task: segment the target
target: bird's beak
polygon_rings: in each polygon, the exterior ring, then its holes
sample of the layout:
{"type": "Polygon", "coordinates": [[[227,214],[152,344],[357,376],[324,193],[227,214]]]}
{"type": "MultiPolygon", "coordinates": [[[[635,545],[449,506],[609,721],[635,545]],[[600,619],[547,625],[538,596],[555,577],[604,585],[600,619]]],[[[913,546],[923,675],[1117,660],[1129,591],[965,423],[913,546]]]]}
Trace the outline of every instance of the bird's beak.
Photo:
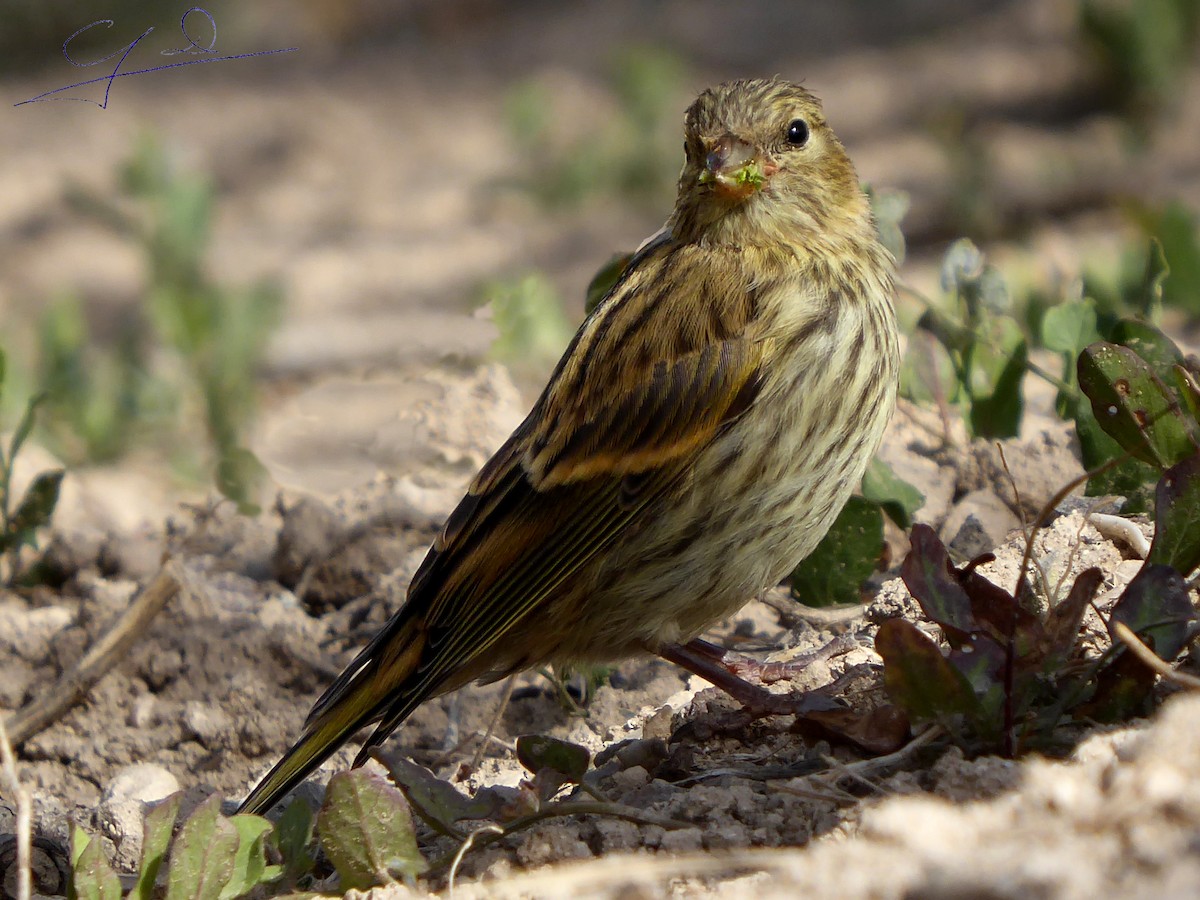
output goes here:
{"type": "Polygon", "coordinates": [[[728,134],[710,143],[706,142],[707,151],[704,168],[699,177],[700,184],[713,183],[718,194],[729,199],[744,199],[761,188],[778,167],[767,155],[741,139],[728,134]]]}

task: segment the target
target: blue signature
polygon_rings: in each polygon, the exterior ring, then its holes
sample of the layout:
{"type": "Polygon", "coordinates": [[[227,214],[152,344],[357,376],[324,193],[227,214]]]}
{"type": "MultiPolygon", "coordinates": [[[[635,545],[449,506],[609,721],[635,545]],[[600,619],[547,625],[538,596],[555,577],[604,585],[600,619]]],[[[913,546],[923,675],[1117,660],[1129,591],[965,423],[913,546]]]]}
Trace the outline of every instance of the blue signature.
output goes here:
{"type": "Polygon", "coordinates": [[[72,57],[69,48],[72,41],[80,35],[99,25],[112,28],[115,22],[110,19],[98,20],[76,31],[63,44],[63,55],[72,66],[83,67],[98,65],[120,55],[119,59],[110,74],[45,92],[27,100],[18,102],[14,106],[51,100],[73,100],[92,103],[106,110],[113,81],[117,78],[137,75],[184,66],[292,52],[298,49],[294,47],[224,56],[214,56],[216,40],[216,25],[214,17],[206,10],[200,7],[192,7],[183,14],[180,25],[184,37],[188,43],[187,47],[164,50],[160,53],[165,56],[184,54],[203,55],[198,58],[132,71],[119,71],[136,45],[154,31],[153,25],[131,42],[107,56],[88,62],[81,62],[72,57]],[[201,46],[188,31],[187,18],[195,13],[199,13],[207,19],[212,34],[207,47],[201,46]],[[69,96],[55,96],[67,90],[107,81],[103,102],[86,98],[69,96]]]}

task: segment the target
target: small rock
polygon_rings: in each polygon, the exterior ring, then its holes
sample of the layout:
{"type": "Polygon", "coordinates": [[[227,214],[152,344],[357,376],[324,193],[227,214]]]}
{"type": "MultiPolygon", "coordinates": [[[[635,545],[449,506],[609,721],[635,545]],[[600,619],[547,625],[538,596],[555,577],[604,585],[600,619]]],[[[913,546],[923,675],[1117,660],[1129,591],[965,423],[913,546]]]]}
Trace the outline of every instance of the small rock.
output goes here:
{"type": "Polygon", "coordinates": [[[697,827],[688,828],[671,830],[664,832],[659,846],[661,850],[678,853],[699,851],[703,846],[703,831],[697,827]]]}
{"type": "Polygon", "coordinates": [[[622,794],[640,788],[649,782],[649,775],[646,769],[639,765],[635,765],[613,774],[612,779],[615,788],[622,794]]]}
{"type": "Polygon", "coordinates": [[[145,803],[157,802],[179,790],[179,783],[173,774],[162,766],[149,763],[140,763],[121,768],[109,783],[102,796],[101,803],[113,802],[121,800],[136,800],[145,803]]]}
{"type": "Polygon", "coordinates": [[[110,576],[119,574],[126,578],[144,581],[158,572],[161,567],[165,550],[165,541],[161,532],[141,529],[132,533],[112,536],[101,547],[98,560],[101,571],[110,576]]]}
{"type": "Polygon", "coordinates": [[[21,603],[2,603],[0,607],[0,651],[13,654],[30,662],[37,663],[42,662],[59,635],[74,619],[73,611],[64,606],[52,606],[30,609],[21,603]]]}
{"type": "Polygon", "coordinates": [[[231,731],[231,723],[225,712],[216,706],[197,701],[186,703],[182,720],[185,734],[189,737],[193,737],[209,749],[220,746],[227,740],[231,731]]]}
{"type": "Polygon", "coordinates": [[[704,847],[709,850],[728,849],[747,846],[749,842],[749,837],[746,827],[739,822],[730,822],[707,830],[704,836],[704,847]]]}
{"type": "MultiPolygon", "coordinates": [[[[1067,428],[1044,428],[1030,437],[1000,441],[999,449],[994,442],[976,442],[972,447],[993,493],[1012,503],[1015,492],[1027,517],[1034,518],[1058,491],[1084,471],[1072,445],[1072,434],[1067,428]]],[[[1081,493],[1084,488],[1079,484],[1073,493],[1081,493]]]]}
{"type": "Polygon", "coordinates": [[[337,516],[331,508],[315,497],[303,495],[290,505],[281,500],[278,508],[284,520],[272,558],[272,567],[275,578],[286,587],[293,588],[299,583],[305,570],[313,563],[323,560],[336,545],[341,528],[337,516]]]}
{"type": "Polygon", "coordinates": [[[942,534],[951,552],[962,559],[970,559],[994,549],[1002,543],[1010,531],[1020,527],[1020,523],[1015,514],[991,490],[981,489],[970,492],[956,503],[942,527],[942,534]]]}
{"type": "Polygon", "coordinates": [[[147,806],[180,790],[177,779],[163,767],[148,763],[141,763],[126,767],[116,774],[103,793],[96,815],[96,823],[101,832],[112,841],[115,851],[113,862],[119,870],[130,871],[136,869],[140,859],[144,834],[144,819],[147,806]]]}
{"type": "Polygon", "coordinates": [[[672,721],[675,710],[668,706],[664,706],[644,722],[642,733],[645,739],[665,742],[673,734],[672,721]]]}
{"type": "Polygon", "coordinates": [[[130,710],[127,721],[131,727],[143,730],[152,727],[157,720],[157,698],[150,694],[144,694],[135,699],[130,710]]]}

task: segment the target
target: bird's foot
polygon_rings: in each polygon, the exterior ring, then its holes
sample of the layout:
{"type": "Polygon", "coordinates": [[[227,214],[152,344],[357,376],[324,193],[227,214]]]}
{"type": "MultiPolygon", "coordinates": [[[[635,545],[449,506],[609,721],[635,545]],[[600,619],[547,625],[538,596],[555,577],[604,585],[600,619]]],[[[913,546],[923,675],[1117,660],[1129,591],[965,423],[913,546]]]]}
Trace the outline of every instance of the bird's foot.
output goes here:
{"type": "Polygon", "coordinates": [[[760,685],[746,680],[745,675],[753,676],[762,683],[771,683],[789,678],[816,662],[846,652],[854,646],[853,639],[840,637],[823,646],[783,662],[762,662],[741,654],[731,652],[703,640],[694,639],[685,644],[670,644],[659,647],[658,655],[707,680],[724,691],[756,715],[804,715],[840,707],[828,697],[817,693],[775,694],[760,685]]]}

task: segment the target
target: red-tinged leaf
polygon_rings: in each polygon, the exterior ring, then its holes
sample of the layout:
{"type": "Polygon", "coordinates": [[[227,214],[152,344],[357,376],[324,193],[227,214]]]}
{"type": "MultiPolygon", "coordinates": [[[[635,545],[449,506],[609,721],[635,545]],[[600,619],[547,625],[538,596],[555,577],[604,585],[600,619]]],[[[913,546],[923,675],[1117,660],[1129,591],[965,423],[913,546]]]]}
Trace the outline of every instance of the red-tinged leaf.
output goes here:
{"type": "Polygon", "coordinates": [[[979,628],[973,615],[971,600],[953,575],[955,571],[945,548],[932,528],[921,523],[913,526],[910,537],[912,547],[902,564],[900,573],[904,582],[927,616],[941,627],[952,646],[960,646],[968,640],[971,632],[979,628]]]}
{"type": "Polygon", "coordinates": [[[1127,651],[1121,653],[1101,671],[1097,679],[1096,688],[1091,698],[1075,710],[1076,716],[1107,723],[1122,721],[1146,711],[1147,701],[1156,680],[1156,673],[1145,665],[1132,654],[1127,651]]]}
{"type": "Polygon", "coordinates": [[[883,754],[894,752],[904,746],[910,735],[909,719],[902,710],[888,703],[867,711],[851,709],[819,710],[805,713],[802,718],[808,722],[813,723],[832,737],[848,741],[870,753],[883,754]]]}
{"type": "Polygon", "coordinates": [[[1014,642],[1016,655],[1021,656],[1034,652],[1041,637],[1042,623],[1037,616],[1019,604],[1009,593],[978,573],[974,568],[955,571],[956,578],[970,599],[972,615],[988,634],[1000,644],[1006,646],[1010,641],[1014,642]]]}
{"type": "Polygon", "coordinates": [[[1193,637],[1196,614],[1191,602],[1186,582],[1177,570],[1169,566],[1147,562],[1128,585],[1112,610],[1111,621],[1124,623],[1161,658],[1169,662],[1174,659],[1193,637]]]}
{"type": "Polygon", "coordinates": [[[884,661],[884,682],[889,696],[914,719],[935,720],[948,716],[972,713],[976,707],[975,695],[966,677],[944,656],[934,642],[912,624],[902,619],[889,619],[881,625],[875,640],[875,648],[884,661]]]}
{"type": "Polygon", "coordinates": [[[1200,566],[1200,452],[1167,470],[1157,484],[1155,498],[1155,536],[1147,561],[1171,566],[1186,576],[1200,566]]]}
{"type": "Polygon", "coordinates": [[[1144,360],[1128,348],[1104,342],[1091,344],[1080,356],[1077,363],[1080,387],[1091,402],[1093,413],[1103,429],[1127,451],[1143,461],[1165,470],[1196,452],[1197,444],[1174,394],[1144,360]]]}
{"type": "Polygon", "coordinates": [[[1007,653],[1003,645],[985,633],[980,632],[971,636],[970,640],[961,647],[952,649],[947,656],[948,661],[960,672],[972,688],[977,698],[985,695],[1003,682],[1007,653]]]}

